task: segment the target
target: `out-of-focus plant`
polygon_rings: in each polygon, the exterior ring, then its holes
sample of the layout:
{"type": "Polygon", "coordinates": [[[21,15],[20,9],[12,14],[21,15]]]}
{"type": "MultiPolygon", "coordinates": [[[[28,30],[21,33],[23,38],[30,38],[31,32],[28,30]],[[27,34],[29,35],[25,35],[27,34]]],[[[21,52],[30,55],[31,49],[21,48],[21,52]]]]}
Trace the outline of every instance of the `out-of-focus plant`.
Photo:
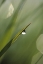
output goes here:
{"type": "Polygon", "coordinates": [[[43,4],[42,0],[6,0],[4,3],[4,0],[3,0],[0,8],[0,55],[1,59],[0,57],[0,63],[3,64],[31,64],[32,58],[35,54],[39,52],[36,45],[37,39],[39,36],[39,35],[43,33],[43,4]],[[26,34],[24,35],[22,35],[22,31],[25,30],[26,32],[26,34]],[[30,26],[27,25],[31,24],[30,25],[30,26]],[[26,28],[27,27],[29,28],[26,28]]]}

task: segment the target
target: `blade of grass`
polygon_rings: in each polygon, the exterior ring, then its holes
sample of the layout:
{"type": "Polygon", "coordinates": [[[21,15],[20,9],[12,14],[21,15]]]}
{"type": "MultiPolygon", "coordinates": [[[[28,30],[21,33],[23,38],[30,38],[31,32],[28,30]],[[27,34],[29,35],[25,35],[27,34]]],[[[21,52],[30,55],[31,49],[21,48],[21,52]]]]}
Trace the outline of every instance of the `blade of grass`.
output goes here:
{"type": "MultiPolygon", "coordinates": [[[[19,32],[18,32],[16,36],[15,34],[15,37],[4,47],[0,53],[0,57],[4,54],[11,45],[11,44],[15,42],[18,37],[19,37],[23,30],[24,30],[32,23],[29,24],[25,27],[19,32]]],[[[39,16],[34,19],[34,20],[40,16],[42,15],[42,12],[40,13],[41,15],[37,15],[39,16]]]]}
{"type": "MultiPolygon", "coordinates": [[[[9,39],[12,35],[13,33],[13,32],[15,29],[14,25],[15,25],[16,20],[19,12],[22,8],[22,7],[24,4],[25,0],[22,0],[19,5],[17,9],[13,15],[10,23],[6,28],[4,33],[5,33],[3,37],[4,37],[4,41],[1,43],[0,48],[2,44],[4,45],[5,41],[6,37],[7,39],[8,41],[8,38],[7,38],[8,36],[5,35],[8,35],[10,32],[11,34],[11,36],[9,35],[9,39]],[[13,26],[13,27],[12,28],[12,26],[13,26]],[[3,42],[4,42],[4,43],[3,43],[3,42]]],[[[1,40],[2,40],[2,39],[1,38],[1,40]]],[[[0,40],[0,42],[1,42],[1,41],[0,40]]],[[[1,49],[2,49],[2,48],[1,47],[1,49]]]]}
{"type": "MultiPolygon", "coordinates": [[[[13,43],[18,37],[24,29],[18,33],[12,41],[11,39],[11,43],[13,43]]],[[[36,16],[36,18],[37,18],[37,17],[36,16]]],[[[26,27],[25,28],[26,30],[26,27]]],[[[9,48],[9,47],[8,46],[8,48],[9,48]]],[[[0,51],[0,53],[1,53],[1,52],[0,51]]]]}
{"type": "Polygon", "coordinates": [[[7,45],[2,49],[0,53],[0,57],[4,54],[14,41],[16,41],[16,40],[22,32],[24,30],[28,27],[31,23],[29,24],[19,32],[18,33],[7,45]]]}

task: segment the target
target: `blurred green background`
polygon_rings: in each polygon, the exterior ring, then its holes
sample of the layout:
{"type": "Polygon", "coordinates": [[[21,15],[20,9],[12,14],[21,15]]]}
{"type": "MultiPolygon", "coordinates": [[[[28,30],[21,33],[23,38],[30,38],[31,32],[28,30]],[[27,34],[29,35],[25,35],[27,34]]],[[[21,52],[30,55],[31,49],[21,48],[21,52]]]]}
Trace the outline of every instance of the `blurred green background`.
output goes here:
{"type": "MultiPolygon", "coordinates": [[[[40,35],[43,34],[43,1],[41,0],[0,0],[0,64],[43,64],[43,55],[40,51],[40,50],[37,49],[41,47],[39,45],[39,41],[38,44],[39,47],[37,48],[37,40],[40,35]],[[14,37],[16,37],[17,34],[19,37],[16,38],[14,42],[12,43],[10,47],[9,48],[9,44],[5,49],[6,51],[4,54],[2,51],[6,45],[10,43],[9,41],[14,37]],[[26,34],[24,35],[20,34],[20,36],[18,34],[18,32],[22,31],[22,29],[26,27],[29,23],[31,23],[29,27],[28,25],[28,28],[26,28],[26,34]],[[8,49],[9,50],[6,49],[7,47],[8,49]],[[2,57],[1,55],[2,53],[2,57]]],[[[43,39],[42,42],[43,44],[43,39]]],[[[43,51],[43,46],[42,49],[43,51]]],[[[41,45],[41,42],[40,43],[41,45]]]]}

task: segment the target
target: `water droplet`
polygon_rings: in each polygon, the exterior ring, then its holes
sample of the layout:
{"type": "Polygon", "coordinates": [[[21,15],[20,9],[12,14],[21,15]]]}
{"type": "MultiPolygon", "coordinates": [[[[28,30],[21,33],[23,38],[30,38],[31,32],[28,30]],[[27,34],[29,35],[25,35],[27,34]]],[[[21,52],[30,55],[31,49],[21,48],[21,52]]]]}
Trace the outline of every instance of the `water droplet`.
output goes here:
{"type": "Polygon", "coordinates": [[[23,30],[22,33],[24,36],[26,34],[25,30],[23,30]]]}

